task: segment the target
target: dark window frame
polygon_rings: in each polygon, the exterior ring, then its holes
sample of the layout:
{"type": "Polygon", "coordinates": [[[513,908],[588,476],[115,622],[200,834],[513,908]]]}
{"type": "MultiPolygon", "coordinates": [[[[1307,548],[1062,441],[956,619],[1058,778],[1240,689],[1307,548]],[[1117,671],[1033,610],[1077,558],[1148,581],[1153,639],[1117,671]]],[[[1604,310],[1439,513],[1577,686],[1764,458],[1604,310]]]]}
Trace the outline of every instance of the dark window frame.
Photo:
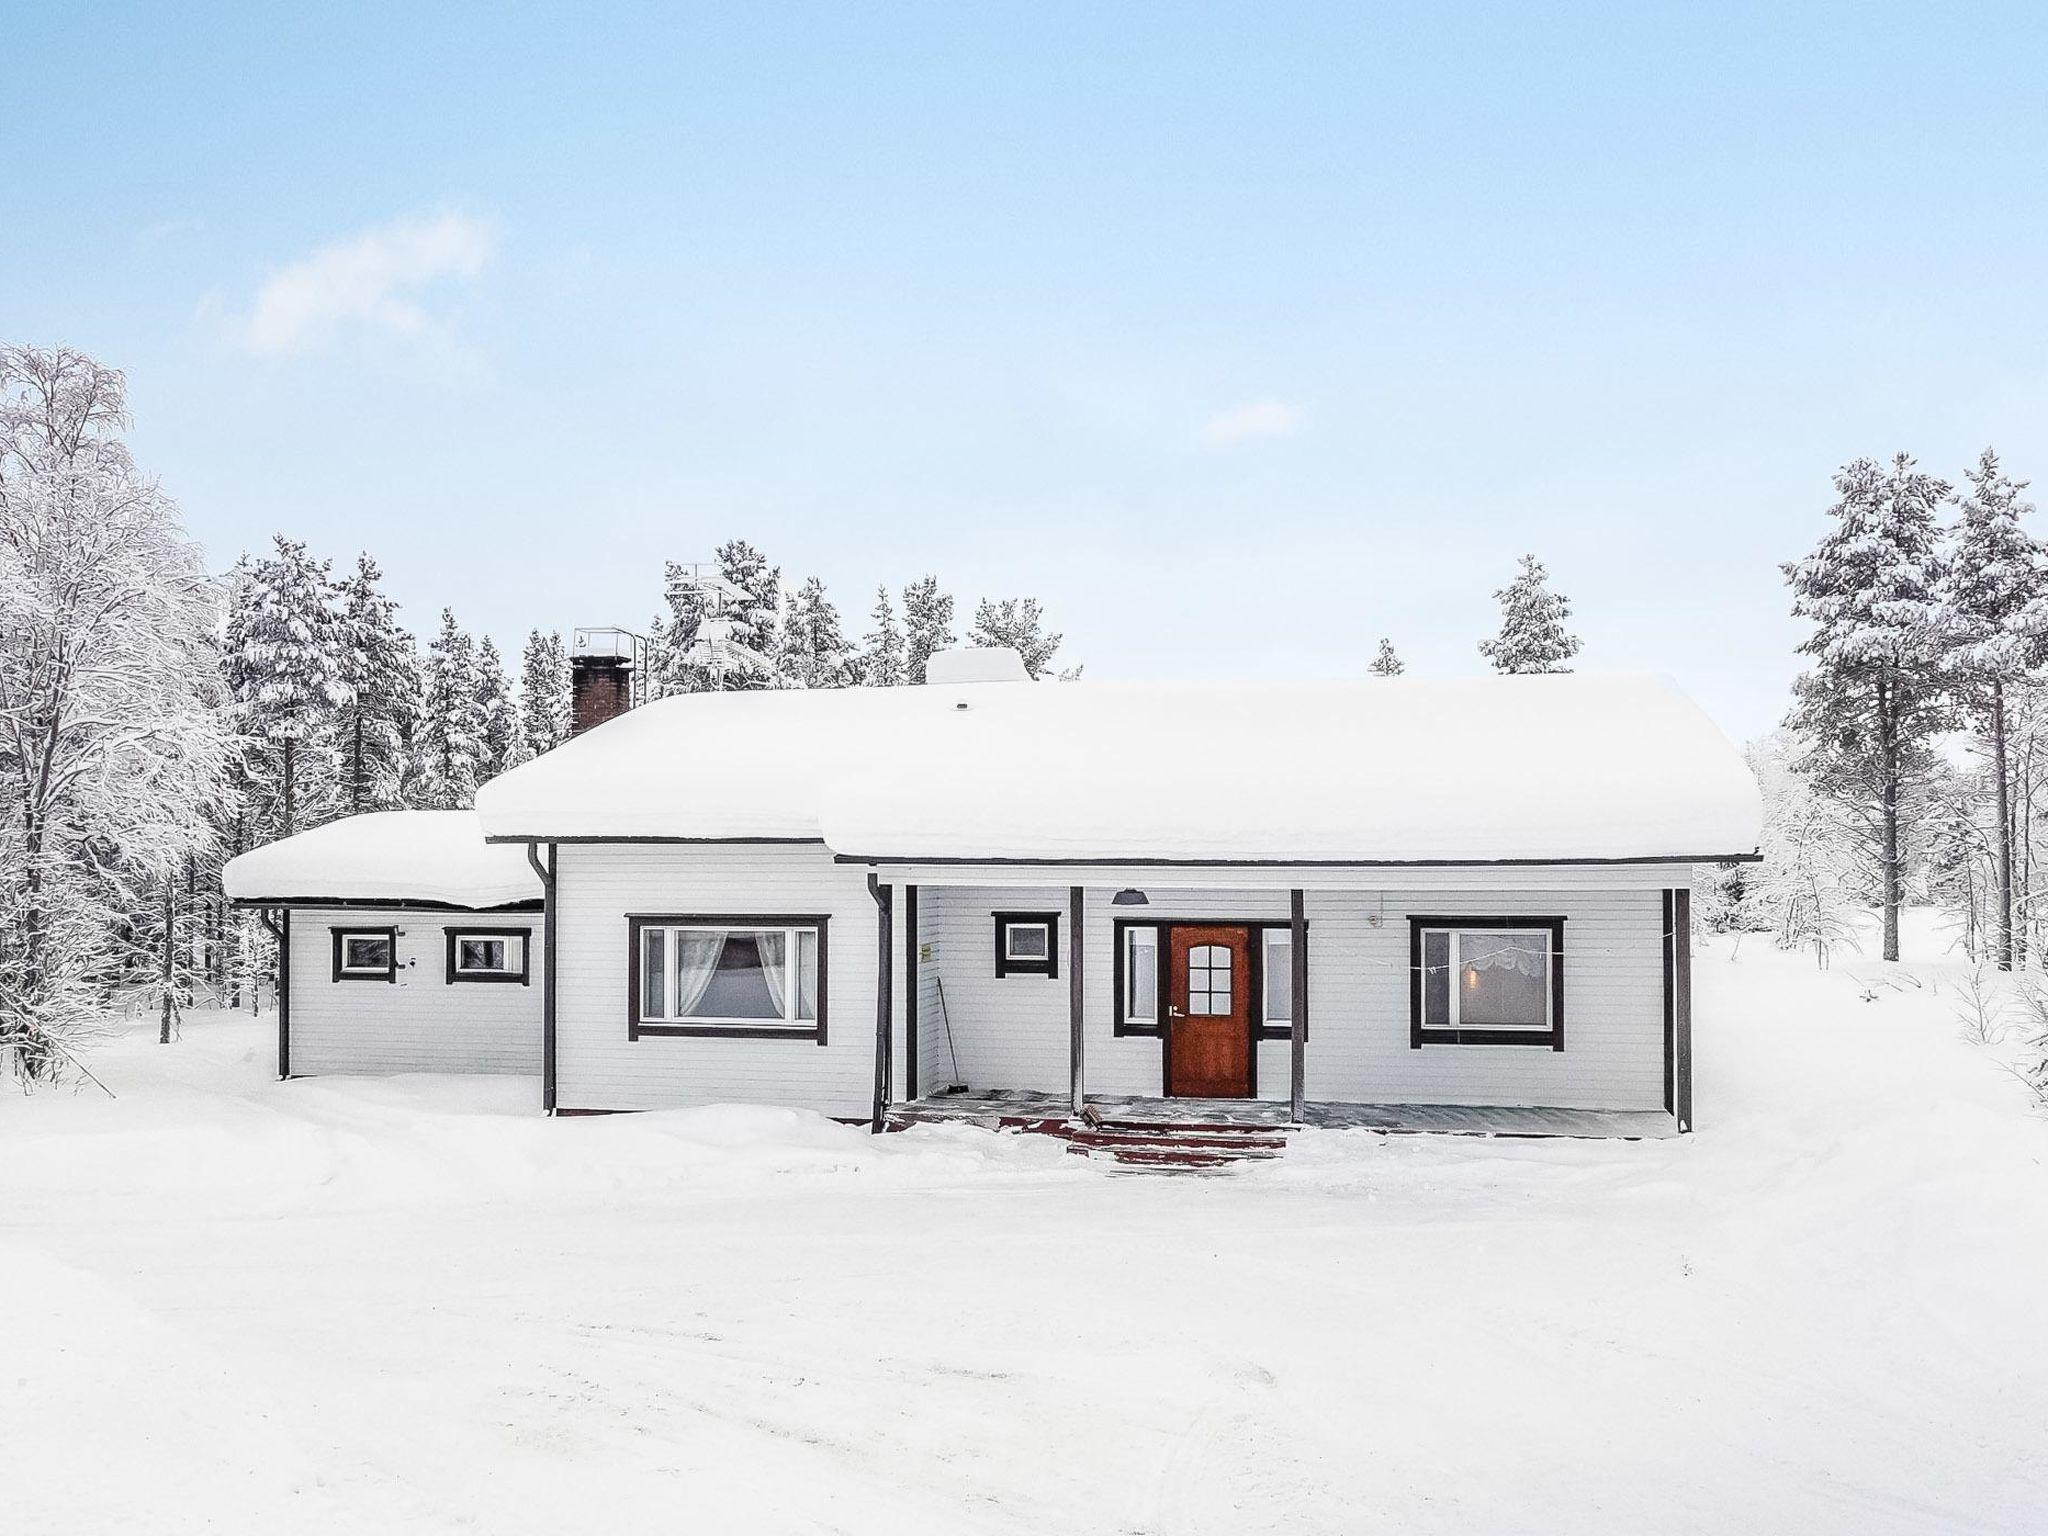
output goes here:
{"type": "Polygon", "coordinates": [[[1410,931],[1410,1047],[1417,1050],[1429,1045],[1487,1045],[1534,1047],[1561,1053],[1565,1048],[1565,917],[1559,916],[1410,915],[1408,919],[1410,931]],[[1423,932],[1444,929],[1487,929],[1548,931],[1550,939],[1551,1026],[1547,1029],[1453,1029],[1425,1027],[1423,932]]]}
{"type": "Polygon", "coordinates": [[[446,949],[446,984],[503,983],[530,985],[531,957],[531,929],[522,927],[446,926],[444,930],[446,949]],[[520,963],[516,971],[490,972],[463,971],[458,964],[459,942],[465,938],[499,938],[519,940],[520,963]]]}
{"type": "Polygon", "coordinates": [[[1268,1024],[1264,1017],[1265,985],[1265,933],[1269,930],[1292,931],[1290,919],[1201,918],[1133,916],[1112,918],[1113,953],[1111,998],[1113,1037],[1165,1038],[1163,1012],[1170,980],[1170,930],[1176,927],[1236,927],[1248,930],[1250,956],[1248,969],[1252,1003],[1253,1041],[1289,1041],[1292,1037],[1291,1025],[1268,1024]],[[1133,927],[1155,929],[1159,936],[1155,952],[1158,975],[1155,996],[1155,1017],[1151,1025],[1127,1022],[1125,1003],[1126,955],[1125,931],[1133,927]]]}
{"type": "Polygon", "coordinates": [[[829,916],[824,914],[730,913],[724,914],[627,914],[627,1038],[634,1041],[644,1037],[766,1039],[813,1042],[820,1047],[826,1045],[829,986],[829,916]],[[778,1024],[678,1024],[640,1020],[642,933],[648,927],[686,926],[737,930],[811,928],[817,931],[817,1017],[815,1021],[778,1024]]]}
{"type": "Polygon", "coordinates": [[[347,982],[396,983],[398,968],[397,940],[400,932],[396,926],[377,927],[358,925],[330,926],[332,949],[332,981],[336,983],[347,982]],[[375,971],[344,967],[346,939],[357,937],[381,937],[388,942],[390,959],[386,969],[375,971]]]}
{"type": "Polygon", "coordinates": [[[998,979],[1014,975],[1026,975],[1054,978],[1059,976],[1060,923],[1062,914],[1051,911],[996,911],[991,914],[994,921],[995,972],[998,979]],[[1048,935],[1047,952],[1043,959],[1009,957],[1007,953],[1007,936],[1009,927],[1018,925],[1045,926],[1048,935]]]}

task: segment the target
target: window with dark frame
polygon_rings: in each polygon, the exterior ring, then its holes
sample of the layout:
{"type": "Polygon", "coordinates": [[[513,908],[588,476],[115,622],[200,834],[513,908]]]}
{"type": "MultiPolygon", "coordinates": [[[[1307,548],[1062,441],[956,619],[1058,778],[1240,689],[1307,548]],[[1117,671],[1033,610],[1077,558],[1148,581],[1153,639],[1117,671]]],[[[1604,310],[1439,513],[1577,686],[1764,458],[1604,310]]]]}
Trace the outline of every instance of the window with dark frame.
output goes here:
{"type": "Polygon", "coordinates": [[[530,984],[530,935],[527,929],[452,927],[444,929],[446,941],[446,983],[503,983],[530,984]]]}
{"type": "Polygon", "coordinates": [[[1434,1044],[1532,1046],[1560,1051],[1564,1048],[1564,919],[1560,917],[1411,917],[1411,1048],[1434,1044]]]}
{"type": "Polygon", "coordinates": [[[1058,960],[1060,915],[1056,912],[995,912],[994,918],[996,975],[1000,978],[1015,975],[1058,977],[1058,960]]]}
{"type": "Polygon", "coordinates": [[[379,928],[331,928],[333,951],[332,981],[347,981],[396,982],[396,927],[379,928]]]}
{"type": "Polygon", "coordinates": [[[629,919],[628,1038],[644,1035],[806,1039],[824,1043],[826,1020],[826,917],[787,915],[720,917],[636,917],[629,919]]]}
{"type": "Polygon", "coordinates": [[[1291,924],[1271,919],[1192,919],[1169,921],[1118,918],[1113,920],[1112,1029],[1116,1036],[1154,1036],[1162,1033],[1160,967],[1168,932],[1177,925],[1245,927],[1252,939],[1253,1029],[1260,1040],[1285,1040],[1292,1036],[1291,924]]]}

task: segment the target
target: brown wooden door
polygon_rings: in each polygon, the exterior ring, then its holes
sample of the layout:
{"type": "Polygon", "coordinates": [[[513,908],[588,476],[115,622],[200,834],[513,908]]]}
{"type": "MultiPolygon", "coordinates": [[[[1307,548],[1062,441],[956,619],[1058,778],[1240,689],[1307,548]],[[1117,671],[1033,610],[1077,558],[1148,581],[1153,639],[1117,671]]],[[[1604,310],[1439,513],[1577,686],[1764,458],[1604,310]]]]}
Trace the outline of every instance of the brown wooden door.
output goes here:
{"type": "Polygon", "coordinates": [[[1250,935],[1244,927],[1175,925],[1169,932],[1166,1092],[1170,1096],[1234,1098],[1252,1095],[1250,935]]]}

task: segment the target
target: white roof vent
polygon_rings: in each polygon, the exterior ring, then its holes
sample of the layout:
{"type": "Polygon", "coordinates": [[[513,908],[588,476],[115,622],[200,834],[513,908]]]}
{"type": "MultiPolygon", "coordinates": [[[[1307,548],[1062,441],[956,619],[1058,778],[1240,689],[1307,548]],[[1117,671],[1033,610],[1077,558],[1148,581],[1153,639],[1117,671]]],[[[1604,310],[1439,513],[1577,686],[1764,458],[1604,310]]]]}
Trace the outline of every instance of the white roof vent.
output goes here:
{"type": "Polygon", "coordinates": [[[928,658],[926,682],[930,685],[952,685],[1003,682],[1022,682],[1030,680],[1021,655],[1011,647],[964,647],[936,652],[928,658]]]}

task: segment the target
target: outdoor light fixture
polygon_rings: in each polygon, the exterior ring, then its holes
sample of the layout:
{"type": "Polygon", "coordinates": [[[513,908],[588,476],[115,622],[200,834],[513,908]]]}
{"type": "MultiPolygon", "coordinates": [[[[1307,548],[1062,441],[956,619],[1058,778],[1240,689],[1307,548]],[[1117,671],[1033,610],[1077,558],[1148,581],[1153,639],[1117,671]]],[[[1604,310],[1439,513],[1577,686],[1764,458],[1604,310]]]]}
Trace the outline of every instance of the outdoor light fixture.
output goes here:
{"type": "Polygon", "coordinates": [[[1117,892],[1112,898],[1111,904],[1117,906],[1137,906],[1149,904],[1148,898],[1143,891],[1132,888],[1125,888],[1117,892]]]}

